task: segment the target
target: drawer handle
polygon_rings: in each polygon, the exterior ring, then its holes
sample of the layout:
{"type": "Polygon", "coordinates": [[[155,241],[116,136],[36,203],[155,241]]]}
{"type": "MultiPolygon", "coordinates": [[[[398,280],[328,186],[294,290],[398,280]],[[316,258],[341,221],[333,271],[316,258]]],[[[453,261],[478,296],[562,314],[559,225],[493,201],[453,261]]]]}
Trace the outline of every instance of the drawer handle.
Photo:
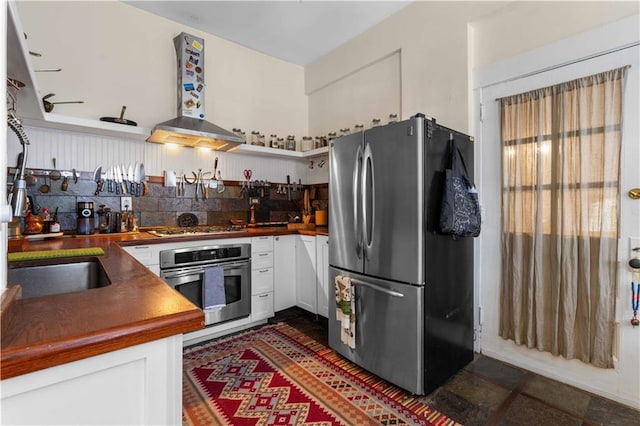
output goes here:
{"type": "Polygon", "coordinates": [[[260,270],[257,272],[264,273],[269,271],[269,269],[263,269],[265,270],[260,270]]]}
{"type": "Polygon", "coordinates": [[[148,249],[151,247],[147,246],[134,246],[134,250],[144,249],[148,249]]]}
{"type": "Polygon", "coordinates": [[[264,298],[269,296],[269,294],[264,294],[257,296],[260,298],[264,298]]]}
{"type": "Polygon", "coordinates": [[[267,256],[270,254],[268,253],[260,253],[259,256],[267,256]]]}

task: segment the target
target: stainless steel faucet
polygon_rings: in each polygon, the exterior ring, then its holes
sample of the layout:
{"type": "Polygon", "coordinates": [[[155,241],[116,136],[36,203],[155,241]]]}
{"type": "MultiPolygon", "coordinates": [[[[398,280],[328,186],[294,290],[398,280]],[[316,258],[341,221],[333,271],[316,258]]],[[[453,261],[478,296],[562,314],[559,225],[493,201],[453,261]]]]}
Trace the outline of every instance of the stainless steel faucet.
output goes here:
{"type": "Polygon", "coordinates": [[[25,171],[27,159],[27,148],[30,143],[20,121],[14,116],[11,113],[8,117],[8,126],[17,136],[22,146],[22,160],[19,169],[16,173],[14,178],[13,187],[8,200],[12,209],[12,213],[14,217],[24,217],[27,213],[27,191],[25,177],[25,171]]]}

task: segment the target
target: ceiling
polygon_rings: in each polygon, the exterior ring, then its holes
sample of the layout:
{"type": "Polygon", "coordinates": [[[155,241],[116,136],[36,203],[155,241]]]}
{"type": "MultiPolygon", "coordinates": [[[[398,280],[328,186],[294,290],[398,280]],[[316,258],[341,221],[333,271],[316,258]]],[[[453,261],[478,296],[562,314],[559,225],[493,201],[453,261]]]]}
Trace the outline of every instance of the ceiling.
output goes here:
{"type": "Polygon", "coordinates": [[[291,63],[303,66],[312,63],[318,58],[370,28],[401,9],[408,5],[411,1],[217,1],[185,1],[143,0],[123,2],[135,7],[197,29],[291,63]]]}

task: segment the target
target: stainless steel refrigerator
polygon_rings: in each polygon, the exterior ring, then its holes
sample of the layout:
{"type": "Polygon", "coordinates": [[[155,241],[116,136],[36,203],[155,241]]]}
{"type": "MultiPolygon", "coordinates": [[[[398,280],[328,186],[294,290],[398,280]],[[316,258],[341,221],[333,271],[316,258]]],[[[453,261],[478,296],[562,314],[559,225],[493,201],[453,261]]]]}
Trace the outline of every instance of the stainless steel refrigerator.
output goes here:
{"type": "Polygon", "coordinates": [[[330,285],[334,285],[337,276],[348,277],[354,292],[352,325],[355,336],[351,344],[342,343],[341,334],[342,323],[336,319],[336,303],[330,290],[329,313],[329,343],[339,354],[384,379],[415,394],[426,394],[439,386],[473,359],[473,238],[453,238],[437,232],[444,173],[448,160],[450,139],[454,138],[464,157],[469,173],[473,176],[473,138],[442,126],[420,113],[410,119],[355,133],[333,140],[330,147],[329,220],[329,265],[330,285]]]}

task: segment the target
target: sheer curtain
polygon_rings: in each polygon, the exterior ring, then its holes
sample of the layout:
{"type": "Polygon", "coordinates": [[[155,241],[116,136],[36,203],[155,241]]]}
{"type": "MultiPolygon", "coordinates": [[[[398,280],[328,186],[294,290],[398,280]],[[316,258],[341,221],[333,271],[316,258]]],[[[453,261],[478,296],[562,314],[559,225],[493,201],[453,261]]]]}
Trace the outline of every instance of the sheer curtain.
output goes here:
{"type": "Polygon", "coordinates": [[[576,358],[599,367],[613,368],[615,294],[617,274],[618,188],[621,135],[622,97],[627,67],[500,99],[501,107],[502,163],[503,188],[502,199],[502,276],[500,300],[500,335],[521,345],[563,356],[568,359],[576,358]]]}

